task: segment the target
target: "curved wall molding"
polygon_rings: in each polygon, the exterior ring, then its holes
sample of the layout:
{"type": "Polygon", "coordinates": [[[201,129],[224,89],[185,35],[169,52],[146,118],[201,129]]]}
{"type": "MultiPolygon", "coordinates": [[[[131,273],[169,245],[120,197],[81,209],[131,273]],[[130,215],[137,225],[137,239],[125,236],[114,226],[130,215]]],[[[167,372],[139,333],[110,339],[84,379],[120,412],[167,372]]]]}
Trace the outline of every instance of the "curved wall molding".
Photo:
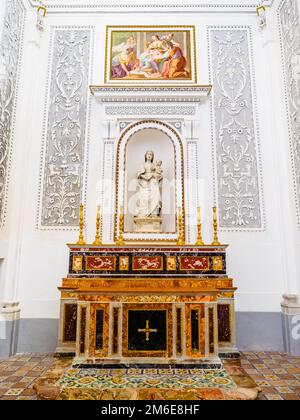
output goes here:
{"type": "Polygon", "coordinates": [[[279,23],[282,61],[285,90],[285,99],[289,133],[290,151],[292,164],[293,182],[293,186],[296,205],[297,221],[298,226],[300,229],[300,23],[299,8],[296,0],[283,0],[280,4],[278,10],[278,19],[279,23]]]}
{"type": "Polygon", "coordinates": [[[19,84],[22,57],[25,20],[25,10],[21,1],[17,0],[7,0],[6,7],[6,12],[4,20],[4,26],[0,48],[0,52],[4,59],[5,77],[5,81],[1,83],[0,106],[0,206],[0,226],[5,225],[7,206],[9,181],[12,155],[16,114],[16,110],[18,98],[19,84]]]}

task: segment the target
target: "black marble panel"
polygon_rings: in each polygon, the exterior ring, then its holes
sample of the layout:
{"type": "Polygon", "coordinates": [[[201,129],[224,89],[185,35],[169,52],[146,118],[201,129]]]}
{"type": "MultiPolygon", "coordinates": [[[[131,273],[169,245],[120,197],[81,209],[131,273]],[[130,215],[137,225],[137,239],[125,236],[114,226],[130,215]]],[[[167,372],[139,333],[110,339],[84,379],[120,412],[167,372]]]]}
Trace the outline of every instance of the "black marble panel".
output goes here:
{"type": "Polygon", "coordinates": [[[103,349],[103,334],[104,324],[103,326],[104,318],[104,310],[102,309],[98,309],[96,312],[96,327],[95,346],[95,350],[97,350],[98,351],[103,349]]]}
{"type": "Polygon", "coordinates": [[[118,352],[118,338],[119,320],[119,308],[114,308],[113,311],[113,354],[119,353],[118,352]]]}
{"type": "Polygon", "coordinates": [[[214,342],[214,313],[213,308],[209,308],[208,312],[209,320],[209,350],[210,354],[213,354],[215,349],[214,342]]]}
{"type": "Polygon", "coordinates": [[[80,354],[84,354],[85,352],[85,345],[86,339],[85,341],[86,327],[86,308],[82,308],[81,310],[80,327],[80,354]]]}
{"type": "Polygon", "coordinates": [[[230,316],[230,305],[228,304],[219,304],[218,307],[218,338],[219,342],[230,342],[231,340],[230,316]]]}
{"type": "Polygon", "coordinates": [[[191,310],[191,333],[192,347],[192,351],[199,351],[200,346],[199,327],[199,310],[197,309],[193,310],[191,310]]]}
{"type": "Polygon", "coordinates": [[[178,355],[182,354],[182,310],[181,308],[177,308],[176,311],[176,322],[177,320],[176,329],[177,332],[176,337],[176,351],[178,355]]]}
{"type": "Polygon", "coordinates": [[[65,304],[64,309],[64,322],[63,341],[66,342],[75,342],[76,340],[77,324],[77,305],[76,303],[74,304],[65,304]]]}
{"type": "Polygon", "coordinates": [[[167,310],[128,310],[128,351],[165,351],[167,348],[167,310]]]}

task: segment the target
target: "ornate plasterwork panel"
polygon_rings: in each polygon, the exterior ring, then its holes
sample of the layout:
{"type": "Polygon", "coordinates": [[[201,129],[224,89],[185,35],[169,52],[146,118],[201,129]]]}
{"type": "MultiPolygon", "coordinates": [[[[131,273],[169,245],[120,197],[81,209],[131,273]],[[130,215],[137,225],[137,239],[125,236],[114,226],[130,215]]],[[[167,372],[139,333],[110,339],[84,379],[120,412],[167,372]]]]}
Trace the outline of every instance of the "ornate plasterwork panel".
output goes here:
{"type": "Polygon", "coordinates": [[[79,206],[83,196],[85,157],[85,148],[87,132],[88,94],[90,59],[91,39],[92,29],[84,29],[72,28],[68,29],[55,29],[53,35],[52,64],[51,69],[47,129],[45,140],[43,178],[41,209],[41,227],[73,227],[78,226],[79,216],[79,206]]]}
{"type": "Polygon", "coordinates": [[[237,28],[233,27],[212,28],[209,29],[210,39],[210,64],[211,78],[214,86],[212,104],[214,152],[216,171],[216,192],[219,211],[219,222],[221,227],[227,229],[263,229],[262,195],[259,159],[258,134],[255,117],[254,84],[252,75],[251,46],[251,37],[249,29],[244,27],[237,28]]]}
{"type": "Polygon", "coordinates": [[[6,198],[8,186],[8,181],[10,165],[10,157],[12,144],[14,125],[15,107],[17,99],[17,94],[21,55],[25,12],[23,5],[19,0],[7,0],[4,22],[2,38],[0,46],[1,61],[3,58],[4,70],[4,80],[0,80],[0,224],[3,225],[5,218],[6,198]]]}
{"type": "Polygon", "coordinates": [[[282,54],[284,67],[286,90],[286,103],[288,114],[291,154],[293,166],[294,186],[297,209],[298,224],[300,227],[300,27],[299,8],[296,0],[284,0],[278,9],[281,32],[282,54]]]}

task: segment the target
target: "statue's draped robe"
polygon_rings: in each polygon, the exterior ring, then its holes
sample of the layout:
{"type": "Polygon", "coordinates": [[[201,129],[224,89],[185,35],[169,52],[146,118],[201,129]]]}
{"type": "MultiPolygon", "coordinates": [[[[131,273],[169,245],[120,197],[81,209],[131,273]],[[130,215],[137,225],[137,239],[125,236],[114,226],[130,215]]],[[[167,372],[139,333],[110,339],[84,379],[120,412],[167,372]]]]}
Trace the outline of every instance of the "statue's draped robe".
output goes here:
{"type": "Polygon", "coordinates": [[[155,165],[152,163],[146,162],[137,173],[138,185],[138,189],[137,193],[138,195],[136,209],[136,216],[140,217],[144,217],[159,216],[161,211],[162,205],[162,200],[160,188],[160,183],[162,176],[157,175],[155,165]],[[140,176],[147,176],[152,175],[150,180],[145,180],[140,176]]]}

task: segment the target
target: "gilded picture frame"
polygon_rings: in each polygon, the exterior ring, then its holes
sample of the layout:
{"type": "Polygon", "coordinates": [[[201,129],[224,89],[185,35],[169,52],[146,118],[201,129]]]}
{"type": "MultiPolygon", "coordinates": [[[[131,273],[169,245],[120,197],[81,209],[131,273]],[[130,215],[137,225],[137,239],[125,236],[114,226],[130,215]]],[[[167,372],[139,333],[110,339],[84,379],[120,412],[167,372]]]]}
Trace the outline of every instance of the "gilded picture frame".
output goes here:
{"type": "Polygon", "coordinates": [[[196,47],[195,26],[157,26],[106,26],[105,68],[104,75],[105,80],[105,84],[114,85],[170,85],[197,84],[196,47]]]}

